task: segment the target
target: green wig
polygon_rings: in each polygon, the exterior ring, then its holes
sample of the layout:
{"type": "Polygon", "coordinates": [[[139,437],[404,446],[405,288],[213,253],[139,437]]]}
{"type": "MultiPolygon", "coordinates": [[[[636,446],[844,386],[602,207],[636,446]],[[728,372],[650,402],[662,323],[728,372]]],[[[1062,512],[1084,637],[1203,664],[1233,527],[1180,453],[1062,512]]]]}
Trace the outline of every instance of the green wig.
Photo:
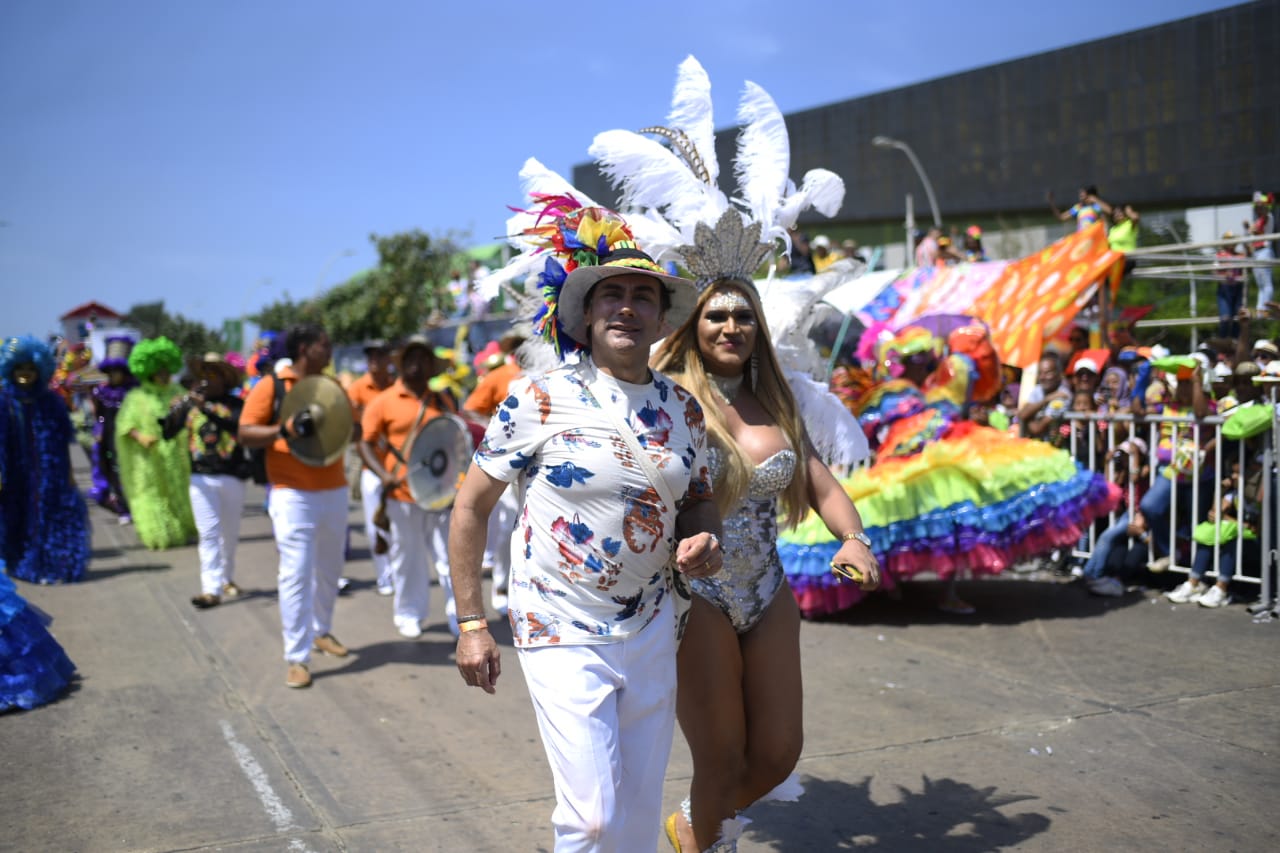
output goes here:
{"type": "Polygon", "coordinates": [[[129,356],[128,365],[130,372],[141,381],[149,381],[159,370],[167,370],[171,375],[179,372],[183,365],[181,351],[171,340],[164,336],[143,340],[134,347],[129,356]]]}

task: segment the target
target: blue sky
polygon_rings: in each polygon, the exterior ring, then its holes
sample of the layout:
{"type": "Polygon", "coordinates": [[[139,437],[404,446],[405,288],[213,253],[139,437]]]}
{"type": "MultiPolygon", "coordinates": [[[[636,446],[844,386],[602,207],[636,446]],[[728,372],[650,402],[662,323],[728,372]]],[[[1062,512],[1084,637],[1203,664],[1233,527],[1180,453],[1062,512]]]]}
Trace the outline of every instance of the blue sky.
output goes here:
{"type": "Polygon", "coordinates": [[[168,309],[214,326],[286,295],[302,299],[374,263],[369,236],[420,228],[432,234],[461,233],[474,245],[501,237],[507,204],[520,203],[517,169],[531,155],[567,176],[598,131],[660,122],[666,114],[677,63],[692,52],[711,74],[719,126],[730,124],[743,79],[757,81],[787,113],[1233,5],[1205,0],[1078,0],[1072,3],[811,0],[802,4],[755,2],[538,3],[491,0],[485,3],[198,0],[5,0],[0,9],[0,275],[5,299],[0,335],[50,332],[67,309],[93,298],[123,312],[136,303],[164,299],[168,309]]]}

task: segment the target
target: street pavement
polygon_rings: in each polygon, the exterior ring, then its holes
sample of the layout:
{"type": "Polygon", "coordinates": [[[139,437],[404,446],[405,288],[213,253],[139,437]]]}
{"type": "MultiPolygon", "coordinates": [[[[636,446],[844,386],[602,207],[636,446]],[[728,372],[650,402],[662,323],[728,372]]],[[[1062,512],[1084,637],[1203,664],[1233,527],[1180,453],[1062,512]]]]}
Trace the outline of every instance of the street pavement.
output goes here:
{"type": "MultiPolygon", "coordinates": [[[[353,532],[347,571],[353,590],[338,601],[334,632],[353,650],[350,658],[313,658],[313,687],[286,689],[275,589],[275,552],[260,490],[251,487],[236,574],[246,596],[204,612],[188,603],[199,590],[195,548],[150,553],[101,509],[92,508],[95,555],[86,582],[64,587],[19,586],[22,594],[53,617],[52,629],[80,670],[77,685],[59,701],[31,711],[0,715],[0,851],[550,851],[552,788],[523,679],[506,627],[498,626],[504,669],[494,697],[464,686],[455,668],[438,587],[432,587],[433,623],[420,640],[403,640],[393,629],[389,599],[376,595],[363,532],[353,532]]],[[[806,792],[797,802],[756,804],[740,851],[806,851],[1247,851],[1276,849],[1280,727],[1280,623],[1255,624],[1241,605],[1215,611],[1168,604],[1153,590],[1134,590],[1121,599],[1092,598],[1076,583],[1034,575],[961,584],[978,613],[955,617],[937,611],[938,583],[908,584],[900,601],[877,596],[840,619],[802,625],[807,742],[797,770],[806,792]]],[[[663,792],[670,811],[687,790],[692,765],[678,733],[663,792]]]]}

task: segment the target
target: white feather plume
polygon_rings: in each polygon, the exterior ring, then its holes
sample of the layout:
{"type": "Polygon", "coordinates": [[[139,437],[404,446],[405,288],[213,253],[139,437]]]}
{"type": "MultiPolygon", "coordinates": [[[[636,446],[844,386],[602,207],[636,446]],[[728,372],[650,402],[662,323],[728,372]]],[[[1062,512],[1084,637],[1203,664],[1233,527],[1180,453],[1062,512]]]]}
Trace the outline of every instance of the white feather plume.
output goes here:
{"type": "Polygon", "coordinates": [[[787,189],[790,160],[789,139],[783,115],[768,92],[753,82],[747,80],[739,103],[738,118],[741,125],[735,162],[735,174],[742,199],[753,216],[762,226],[762,237],[767,241],[785,235],[785,229],[778,225],[776,217],[787,189]]]}
{"type": "Polygon", "coordinates": [[[785,375],[791,388],[807,432],[823,462],[830,466],[852,466],[869,457],[870,451],[866,437],[856,418],[844,404],[827,386],[816,382],[801,372],[787,371],[785,375]]]}
{"type": "Polygon", "coordinates": [[[691,233],[696,222],[716,218],[728,203],[721,192],[699,180],[680,157],[657,140],[626,130],[610,130],[597,135],[588,150],[606,176],[622,190],[621,204],[624,208],[663,209],[667,218],[676,228],[691,233]]]}
{"type": "Polygon", "coordinates": [[[827,217],[833,217],[838,213],[844,198],[845,188],[843,180],[835,173],[825,169],[814,169],[806,172],[799,190],[790,193],[783,202],[777,217],[777,224],[784,229],[794,227],[800,214],[808,208],[812,207],[827,217]]]}
{"type": "Polygon", "coordinates": [[[678,67],[676,84],[667,123],[669,127],[683,131],[689,139],[704,163],[713,184],[717,181],[719,169],[715,151],[713,111],[709,76],[697,59],[690,55],[678,67]]]}

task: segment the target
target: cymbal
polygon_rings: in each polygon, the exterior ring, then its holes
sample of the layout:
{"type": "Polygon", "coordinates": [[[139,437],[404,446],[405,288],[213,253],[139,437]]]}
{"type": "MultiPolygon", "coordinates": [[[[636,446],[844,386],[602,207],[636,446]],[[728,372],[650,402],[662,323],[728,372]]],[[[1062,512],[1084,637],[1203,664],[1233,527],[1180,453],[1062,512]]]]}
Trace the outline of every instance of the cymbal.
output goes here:
{"type": "Polygon", "coordinates": [[[304,410],[310,411],[314,424],[314,432],[305,436],[290,435],[287,440],[291,453],[304,464],[315,467],[324,467],[342,458],[352,435],[353,417],[350,403],[344,390],[336,380],[326,375],[311,375],[298,380],[281,401],[279,420],[283,424],[291,417],[304,410]]]}

